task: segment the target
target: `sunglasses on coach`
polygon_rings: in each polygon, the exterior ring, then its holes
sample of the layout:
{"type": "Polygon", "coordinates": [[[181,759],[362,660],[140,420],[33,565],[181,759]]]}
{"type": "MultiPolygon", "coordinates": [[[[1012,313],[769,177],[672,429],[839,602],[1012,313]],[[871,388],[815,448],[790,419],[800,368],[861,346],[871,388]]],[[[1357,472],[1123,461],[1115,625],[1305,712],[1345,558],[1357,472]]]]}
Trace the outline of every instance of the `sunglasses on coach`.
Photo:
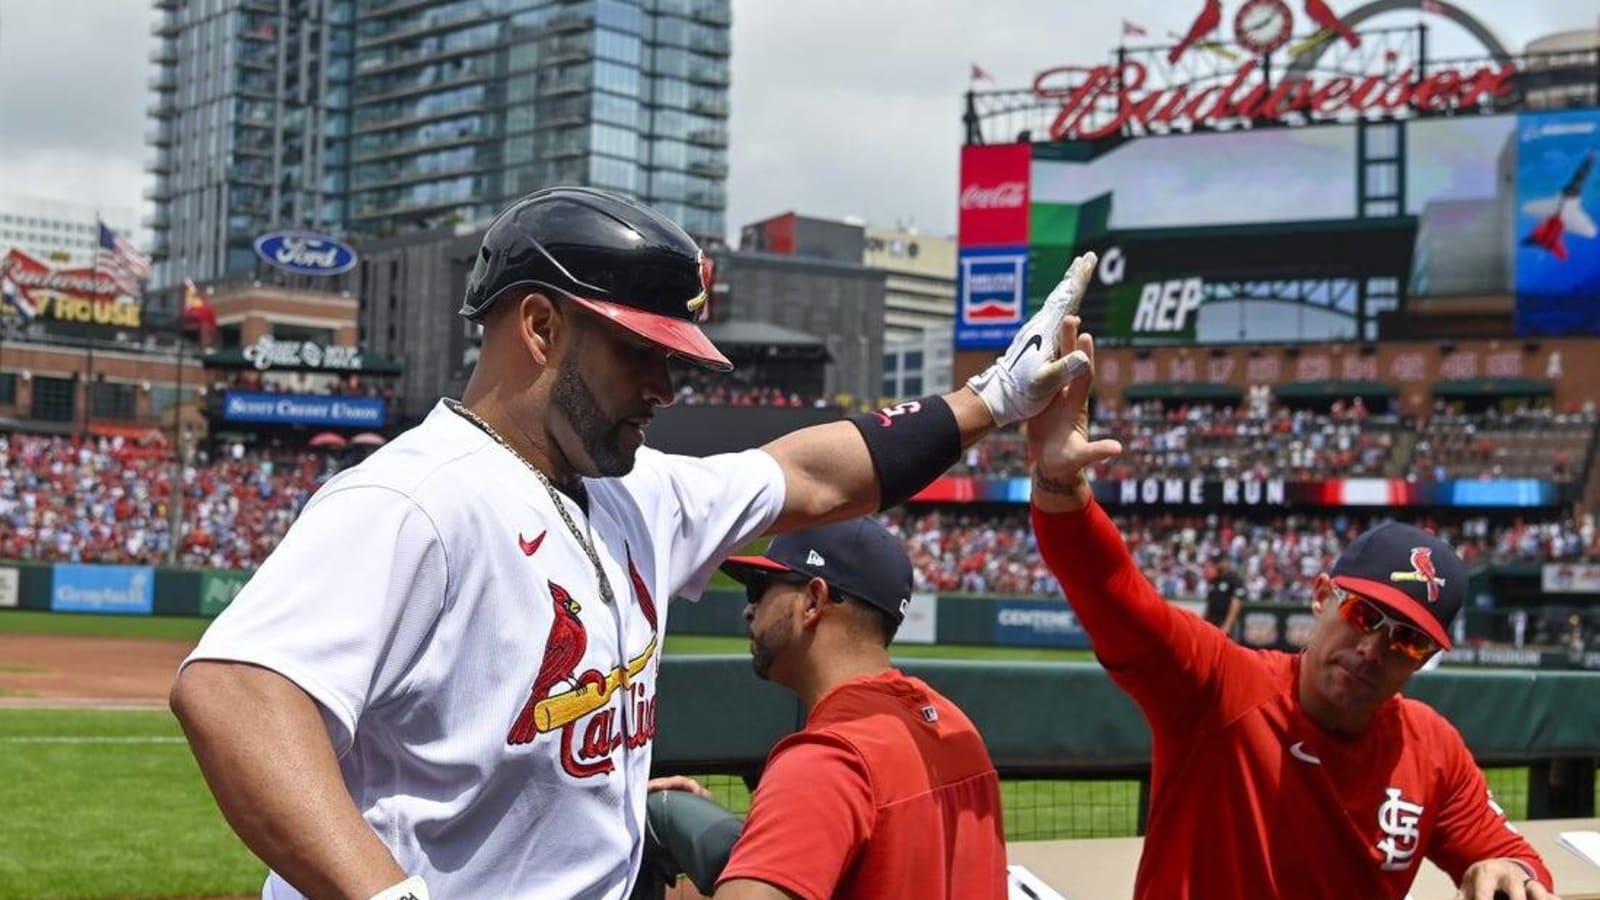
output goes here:
{"type": "Polygon", "coordinates": [[[802,585],[810,581],[810,577],[796,573],[781,573],[778,574],[753,575],[745,582],[745,591],[747,604],[757,606],[772,584],[802,585]]]}
{"type": "Polygon", "coordinates": [[[1439,645],[1425,633],[1416,627],[1388,614],[1371,601],[1363,597],[1335,589],[1339,600],[1338,613],[1344,621],[1363,634],[1369,634],[1381,628],[1386,628],[1389,649],[1420,663],[1440,649],[1439,645]]]}

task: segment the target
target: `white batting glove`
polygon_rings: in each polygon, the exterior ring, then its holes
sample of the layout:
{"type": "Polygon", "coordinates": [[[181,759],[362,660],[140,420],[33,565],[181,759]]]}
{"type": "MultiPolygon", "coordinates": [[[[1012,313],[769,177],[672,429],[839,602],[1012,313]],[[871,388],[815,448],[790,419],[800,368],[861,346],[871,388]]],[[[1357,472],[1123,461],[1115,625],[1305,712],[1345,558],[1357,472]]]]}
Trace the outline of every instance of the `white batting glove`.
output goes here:
{"type": "Polygon", "coordinates": [[[1019,331],[1006,351],[987,369],[969,379],[967,384],[985,403],[998,426],[1002,427],[1030,418],[1043,410],[1062,387],[1089,369],[1089,360],[1082,351],[1074,350],[1062,357],[1059,345],[1061,323],[1065,316],[1077,313],[1097,262],[1096,254],[1089,252],[1076,258],[1056,288],[1049,294],[1041,308],[1019,331]]]}

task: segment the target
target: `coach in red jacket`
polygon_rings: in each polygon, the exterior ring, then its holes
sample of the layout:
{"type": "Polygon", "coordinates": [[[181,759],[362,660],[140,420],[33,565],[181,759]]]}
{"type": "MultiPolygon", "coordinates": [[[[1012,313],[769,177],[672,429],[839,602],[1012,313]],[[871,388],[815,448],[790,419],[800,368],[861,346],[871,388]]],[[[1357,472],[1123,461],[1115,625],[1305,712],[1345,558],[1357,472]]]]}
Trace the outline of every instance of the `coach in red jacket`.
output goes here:
{"type": "MultiPolygon", "coordinates": [[[[1029,429],[1034,470],[1033,521],[1044,559],[1061,584],[1110,677],[1139,703],[1153,730],[1154,749],[1150,815],[1134,895],[1141,900],[1241,897],[1345,900],[1405,897],[1424,858],[1432,860],[1460,885],[1460,899],[1489,900],[1498,890],[1513,900],[1553,900],[1552,878],[1537,853],[1507,822],[1458,732],[1432,708],[1397,693],[1429,656],[1449,647],[1448,626],[1465,598],[1466,568],[1443,540],[1404,524],[1384,524],[1357,537],[1314,585],[1316,627],[1302,654],[1243,649],[1205,621],[1161,599],[1138,569],[1111,520],[1096,504],[1082,471],[1122,451],[1116,440],[1089,440],[1085,405],[1090,378],[1073,382],[1029,429]]],[[[1092,353],[1092,342],[1069,317],[1061,345],[1092,353]]]]}

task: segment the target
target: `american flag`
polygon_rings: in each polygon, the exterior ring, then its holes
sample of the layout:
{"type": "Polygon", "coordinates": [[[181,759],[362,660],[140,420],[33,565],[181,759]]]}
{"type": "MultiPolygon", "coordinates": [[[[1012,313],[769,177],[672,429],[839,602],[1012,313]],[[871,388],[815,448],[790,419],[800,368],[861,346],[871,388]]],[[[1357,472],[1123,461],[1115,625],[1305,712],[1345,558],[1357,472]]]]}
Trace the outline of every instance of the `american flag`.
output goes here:
{"type": "Polygon", "coordinates": [[[101,222],[99,226],[99,246],[94,269],[107,273],[124,293],[136,295],[140,293],[140,281],[148,275],[150,270],[150,259],[135,248],[133,244],[101,222]]]}
{"type": "Polygon", "coordinates": [[[0,298],[13,307],[24,320],[32,320],[37,316],[38,312],[32,301],[9,276],[0,275],[0,298]]]}

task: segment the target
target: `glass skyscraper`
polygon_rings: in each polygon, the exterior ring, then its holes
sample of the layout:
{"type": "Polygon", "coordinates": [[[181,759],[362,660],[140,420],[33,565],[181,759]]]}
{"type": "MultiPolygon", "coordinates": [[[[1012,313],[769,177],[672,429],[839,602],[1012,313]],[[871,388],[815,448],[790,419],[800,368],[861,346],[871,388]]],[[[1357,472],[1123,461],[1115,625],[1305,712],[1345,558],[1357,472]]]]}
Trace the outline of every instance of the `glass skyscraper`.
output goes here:
{"type": "Polygon", "coordinates": [[[386,236],[455,221],[479,222],[516,197],[545,185],[576,182],[619,190],[657,206],[701,240],[724,237],[731,0],[158,0],[157,36],[152,172],[157,286],[250,271],[254,237],[273,228],[313,228],[351,236],[386,236]]]}

